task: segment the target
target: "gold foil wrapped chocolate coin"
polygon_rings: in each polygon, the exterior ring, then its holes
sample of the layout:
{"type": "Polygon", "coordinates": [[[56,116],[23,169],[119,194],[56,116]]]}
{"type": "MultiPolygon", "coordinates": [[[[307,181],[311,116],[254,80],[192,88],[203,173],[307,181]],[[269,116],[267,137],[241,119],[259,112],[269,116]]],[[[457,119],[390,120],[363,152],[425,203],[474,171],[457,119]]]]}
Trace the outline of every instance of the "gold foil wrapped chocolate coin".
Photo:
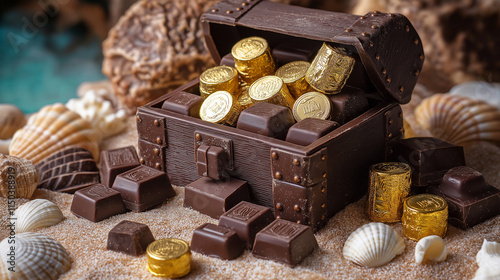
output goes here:
{"type": "Polygon", "coordinates": [[[205,99],[200,109],[200,117],[202,120],[214,123],[225,124],[232,126],[235,124],[241,111],[241,107],[235,98],[235,97],[226,91],[218,91],[211,94],[205,99]]]}
{"type": "Polygon", "coordinates": [[[390,223],[400,221],[403,213],[403,204],[405,199],[409,194],[411,183],[411,170],[408,164],[397,162],[386,162],[377,164],[370,166],[369,183],[369,189],[367,207],[367,212],[370,220],[377,222],[385,222],[390,223]]]}
{"type": "Polygon", "coordinates": [[[208,97],[212,93],[223,90],[228,92],[234,96],[238,96],[240,92],[239,88],[239,84],[238,73],[233,67],[223,65],[210,68],[203,72],[200,76],[200,95],[204,98],[208,97]]]}
{"type": "Polygon", "coordinates": [[[336,48],[324,43],[318,52],[306,74],[306,81],[316,90],[328,94],[336,94],[340,92],[348,79],[354,67],[355,59],[346,54],[346,50],[340,48],[336,48]]]}
{"type": "Polygon", "coordinates": [[[306,118],[316,118],[325,120],[329,119],[330,115],[331,107],[330,99],[323,94],[318,92],[309,92],[300,96],[294,103],[292,112],[295,119],[298,122],[306,118]]]}
{"type": "Polygon", "coordinates": [[[246,85],[241,87],[241,93],[238,98],[238,102],[240,105],[242,110],[243,110],[253,105],[254,105],[254,103],[249,94],[249,86],[246,85]]]}
{"type": "Polygon", "coordinates": [[[173,238],[168,238],[155,241],[148,245],[147,249],[146,249],[148,261],[147,267],[150,273],[159,277],[178,278],[187,275],[191,269],[191,252],[188,243],[182,240],[173,238]]]}
{"type": "Polygon", "coordinates": [[[290,94],[287,87],[284,83],[282,79],[276,76],[270,75],[271,76],[266,76],[259,79],[252,84],[249,89],[249,95],[252,100],[256,103],[261,102],[266,102],[287,107],[292,109],[295,100],[290,94]]]}
{"type": "Polygon", "coordinates": [[[292,96],[296,99],[305,93],[313,91],[312,87],[308,84],[305,78],[306,73],[311,64],[306,61],[296,61],[285,64],[277,70],[275,75],[281,78],[287,86],[292,96]]]}
{"type": "Polygon", "coordinates": [[[404,203],[404,207],[402,219],[403,233],[406,237],[412,240],[417,241],[424,237],[432,235],[436,235],[443,238],[446,234],[447,230],[448,210],[447,202],[441,197],[433,194],[421,194],[413,196],[407,198],[404,203]]]}
{"type": "Polygon", "coordinates": [[[235,67],[238,71],[242,80],[249,84],[264,76],[274,74],[275,70],[275,64],[271,54],[270,49],[266,40],[260,37],[250,37],[241,40],[234,45],[231,52],[235,62],[235,67]]]}

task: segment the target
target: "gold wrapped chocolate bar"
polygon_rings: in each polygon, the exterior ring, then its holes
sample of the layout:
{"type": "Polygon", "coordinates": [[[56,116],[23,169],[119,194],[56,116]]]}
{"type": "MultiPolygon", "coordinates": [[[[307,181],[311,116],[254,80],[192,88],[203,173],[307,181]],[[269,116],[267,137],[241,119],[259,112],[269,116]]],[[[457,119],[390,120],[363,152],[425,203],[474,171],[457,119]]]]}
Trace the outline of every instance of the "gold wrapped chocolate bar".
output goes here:
{"type": "Polygon", "coordinates": [[[402,219],[403,233],[406,237],[412,240],[417,241],[424,237],[431,235],[437,235],[443,238],[446,234],[447,229],[448,211],[448,206],[446,201],[442,197],[431,194],[422,194],[413,196],[407,198],[404,203],[404,207],[402,219]]]}
{"type": "Polygon", "coordinates": [[[287,107],[292,109],[295,101],[293,97],[290,94],[287,87],[284,83],[282,79],[276,76],[266,76],[259,79],[252,84],[249,89],[249,95],[252,100],[256,103],[261,102],[266,102],[287,107]]]}
{"type": "Polygon", "coordinates": [[[316,118],[326,120],[330,118],[331,106],[330,101],[324,94],[317,92],[308,92],[299,97],[294,104],[292,112],[295,119],[298,122],[306,118],[316,118]]]}
{"type": "Polygon", "coordinates": [[[261,77],[274,74],[276,66],[271,55],[270,49],[266,40],[260,37],[254,37],[245,38],[236,43],[233,47],[231,53],[234,59],[235,67],[240,74],[242,80],[248,84],[252,83],[261,77]]]}
{"type": "Polygon", "coordinates": [[[232,126],[235,124],[241,111],[241,107],[233,95],[232,95],[226,91],[218,91],[211,94],[205,99],[200,109],[200,116],[202,120],[214,123],[225,124],[232,126]]]}
{"type": "Polygon", "coordinates": [[[155,241],[148,245],[146,252],[147,252],[148,263],[147,267],[150,273],[159,277],[178,278],[187,275],[191,269],[191,252],[188,243],[182,240],[173,238],[168,238],[155,241]]]}
{"type": "Polygon", "coordinates": [[[277,70],[275,75],[281,78],[287,86],[291,94],[295,99],[299,98],[303,94],[314,90],[312,88],[305,79],[306,73],[311,64],[306,61],[295,61],[286,64],[281,67],[277,70]]]}
{"type": "Polygon", "coordinates": [[[239,82],[238,73],[233,67],[225,66],[218,66],[207,69],[200,76],[200,95],[204,98],[217,91],[226,91],[236,97],[240,94],[239,82]]]}
{"type": "Polygon", "coordinates": [[[373,165],[370,167],[369,182],[369,188],[367,210],[370,220],[377,222],[386,222],[390,223],[400,221],[402,216],[404,199],[408,196],[411,184],[411,170],[408,164],[397,162],[386,162],[373,165]]]}

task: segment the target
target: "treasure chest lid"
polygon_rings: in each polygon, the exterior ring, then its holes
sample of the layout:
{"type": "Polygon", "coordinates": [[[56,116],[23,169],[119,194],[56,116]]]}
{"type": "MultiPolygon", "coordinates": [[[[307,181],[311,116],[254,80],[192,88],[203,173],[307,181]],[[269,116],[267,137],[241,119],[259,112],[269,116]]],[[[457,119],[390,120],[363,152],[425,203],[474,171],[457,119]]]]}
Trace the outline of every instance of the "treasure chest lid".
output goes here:
{"type": "Polygon", "coordinates": [[[255,0],[224,0],[216,4],[202,15],[202,23],[207,46],[214,60],[219,63],[222,56],[230,53],[233,45],[241,39],[252,36],[260,36],[267,40],[271,48],[282,45],[318,51],[323,41],[350,50],[356,60],[356,66],[346,84],[362,88],[367,92],[375,92],[378,98],[395,101],[402,104],[408,103],[424,62],[423,48],[419,36],[410,22],[404,15],[389,13],[371,12],[362,16],[305,8],[267,1],[255,0]]]}

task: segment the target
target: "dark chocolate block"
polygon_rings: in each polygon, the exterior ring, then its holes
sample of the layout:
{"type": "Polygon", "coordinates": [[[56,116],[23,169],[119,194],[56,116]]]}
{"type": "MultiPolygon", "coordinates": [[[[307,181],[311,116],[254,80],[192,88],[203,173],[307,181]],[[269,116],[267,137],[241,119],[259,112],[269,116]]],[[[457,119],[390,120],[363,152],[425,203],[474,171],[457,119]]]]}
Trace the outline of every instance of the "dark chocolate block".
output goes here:
{"type": "Polygon", "coordinates": [[[311,228],[307,226],[280,219],[277,219],[257,234],[255,240],[252,252],[253,255],[259,257],[272,260],[292,266],[295,266],[313,252],[318,245],[311,228]]]}
{"type": "Polygon", "coordinates": [[[221,62],[220,60],[220,65],[222,65],[229,66],[234,68],[235,66],[235,62],[233,57],[231,53],[229,53],[222,57],[221,62]]]}
{"type": "Polygon", "coordinates": [[[183,91],[176,94],[165,100],[162,106],[162,109],[167,110],[184,115],[199,118],[200,109],[204,99],[200,96],[190,93],[183,91]]]}
{"type": "Polygon", "coordinates": [[[355,118],[364,112],[369,108],[368,100],[364,92],[360,89],[353,87],[345,86],[339,94],[329,95],[328,96],[332,102],[331,116],[331,120],[335,121],[341,125],[346,123],[355,118]]]}
{"type": "Polygon", "coordinates": [[[223,178],[223,172],[225,168],[228,161],[228,156],[224,149],[216,146],[201,145],[196,151],[197,155],[196,154],[198,175],[203,176],[209,177],[213,179],[219,180],[223,178]]]}
{"type": "Polygon", "coordinates": [[[291,127],[288,132],[286,137],[286,141],[300,145],[306,146],[310,144],[324,136],[340,126],[337,122],[333,121],[325,120],[314,118],[306,118],[295,124],[291,127]]]}
{"type": "Polygon", "coordinates": [[[144,224],[134,222],[126,220],[123,220],[118,224],[108,233],[107,246],[107,250],[111,250],[125,253],[131,255],[137,256],[143,254],[146,250],[147,246],[155,240],[148,226],[144,224]]]}
{"type": "Polygon", "coordinates": [[[242,201],[248,201],[250,200],[247,182],[232,178],[225,180],[216,181],[207,177],[203,177],[185,186],[185,190],[184,207],[189,207],[213,218],[217,219],[224,213],[242,201]]]}
{"type": "Polygon", "coordinates": [[[244,130],[279,139],[285,139],[287,131],[294,123],[294,118],[289,108],[265,102],[260,102],[242,111],[237,122],[237,128],[244,130]]]}
{"type": "Polygon", "coordinates": [[[86,188],[76,191],[73,197],[71,207],[71,211],[75,216],[89,220],[93,222],[98,222],[112,216],[126,212],[120,193],[117,191],[100,184],[96,184],[86,188]]]}
{"type": "Polygon", "coordinates": [[[244,250],[244,242],[240,240],[240,239],[235,231],[219,226],[213,224],[205,223],[199,227],[194,231],[191,243],[191,250],[195,252],[214,257],[227,260],[231,260],[240,256],[244,250]]]}
{"type": "Polygon", "coordinates": [[[281,66],[294,61],[306,61],[311,62],[316,54],[314,50],[319,49],[320,45],[316,47],[312,47],[310,41],[306,44],[297,42],[292,43],[294,44],[290,43],[281,44],[272,49],[272,55],[278,64],[281,66]]]}
{"type": "Polygon", "coordinates": [[[442,197],[448,202],[448,221],[453,225],[462,229],[466,229],[482,222],[488,219],[500,214],[500,190],[486,183],[482,174],[474,169],[463,166],[451,168],[444,176],[440,185],[435,185],[428,188],[428,192],[442,197]]]}
{"type": "Polygon", "coordinates": [[[117,176],[113,185],[113,189],[121,193],[125,206],[128,209],[136,212],[140,212],[146,210],[164,202],[169,198],[175,196],[175,192],[171,185],[167,174],[161,171],[142,165],[126,172],[122,173],[117,176]]]}
{"type": "Polygon", "coordinates": [[[135,149],[133,146],[129,146],[125,147],[101,152],[100,173],[101,182],[102,184],[111,188],[117,175],[140,165],[140,162],[135,149]]]}
{"type": "Polygon", "coordinates": [[[274,216],[272,212],[269,208],[244,201],[242,201],[221,216],[218,225],[235,231],[242,241],[246,243],[246,249],[251,250],[253,245],[256,234],[274,220],[274,216]]]}
{"type": "Polygon", "coordinates": [[[397,141],[391,148],[391,160],[406,163],[412,168],[412,185],[417,187],[428,186],[432,184],[438,184],[448,170],[454,167],[466,165],[463,148],[439,139],[430,137],[416,137],[397,141]]]}

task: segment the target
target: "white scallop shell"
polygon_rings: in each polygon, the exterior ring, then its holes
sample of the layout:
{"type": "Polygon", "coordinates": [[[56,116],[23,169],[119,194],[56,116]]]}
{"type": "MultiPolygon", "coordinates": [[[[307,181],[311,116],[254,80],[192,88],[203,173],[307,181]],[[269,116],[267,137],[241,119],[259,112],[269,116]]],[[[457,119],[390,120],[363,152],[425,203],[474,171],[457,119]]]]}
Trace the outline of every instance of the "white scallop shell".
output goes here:
{"type": "Polygon", "coordinates": [[[31,197],[36,189],[39,182],[39,174],[32,162],[22,158],[0,154],[0,196],[10,198],[8,199],[17,198],[31,198],[31,197]]]}
{"type": "Polygon", "coordinates": [[[344,258],[363,266],[370,267],[376,267],[384,265],[390,262],[395,256],[403,253],[405,246],[403,238],[388,225],[381,223],[369,223],[359,228],[350,235],[344,245],[343,252],[344,258]]]}
{"type": "Polygon", "coordinates": [[[446,260],[448,252],[447,246],[443,239],[439,236],[435,235],[430,235],[432,236],[427,236],[419,240],[416,246],[415,251],[415,260],[417,264],[421,264],[427,262],[425,261],[440,262],[446,260]]]}
{"type": "Polygon", "coordinates": [[[14,134],[17,130],[24,126],[26,122],[26,118],[22,111],[17,107],[13,105],[9,104],[0,104],[0,139],[10,139],[14,134]]]}
{"type": "Polygon", "coordinates": [[[98,141],[98,135],[89,122],[80,117],[77,113],[71,111],[61,104],[52,104],[44,107],[37,113],[30,118],[26,126],[16,132],[10,146],[10,155],[21,157],[32,161],[35,165],[49,155],[69,146],[76,146],[84,148],[90,151],[96,160],[99,156],[98,141]]]}
{"type": "Polygon", "coordinates": [[[71,265],[70,256],[64,247],[54,239],[38,233],[20,233],[15,235],[15,243],[11,243],[13,239],[5,238],[0,244],[0,279],[5,280],[31,280],[35,279],[44,280],[54,280],[70,269],[71,265]],[[8,255],[11,251],[11,247],[14,247],[15,272],[10,271],[8,267],[12,267],[11,263],[7,262],[11,259],[8,255]]]}
{"type": "Polygon", "coordinates": [[[500,110],[500,83],[489,83],[482,81],[472,81],[459,84],[450,89],[450,94],[455,95],[465,96],[474,99],[478,99],[486,102],[496,107],[500,110]]]}
{"type": "Polygon", "coordinates": [[[500,143],[500,111],[495,107],[481,100],[475,100],[462,96],[446,94],[436,94],[423,100],[416,108],[414,114],[417,121],[422,127],[430,132],[433,136],[457,145],[462,145],[465,143],[475,141],[490,141],[496,143],[500,143]]]}
{"type": "Polygon", "coordinates": [[[476,272],[474,279],[500,279],[500,243],[487,241],[485,238],[481,249],[478,253],[476,257],[476,261],[480,267],[476,272]]]}
{"type": "Polygon", "coordinates": [[[39,228],[52,226],[58,223],[64,219],[64,216],[58,206],[50,201],[45,199],[36,199],[26,203],[22,205],[16,210],[14,214],[17,219],[16,233],[28,232],[39,228]]]}

